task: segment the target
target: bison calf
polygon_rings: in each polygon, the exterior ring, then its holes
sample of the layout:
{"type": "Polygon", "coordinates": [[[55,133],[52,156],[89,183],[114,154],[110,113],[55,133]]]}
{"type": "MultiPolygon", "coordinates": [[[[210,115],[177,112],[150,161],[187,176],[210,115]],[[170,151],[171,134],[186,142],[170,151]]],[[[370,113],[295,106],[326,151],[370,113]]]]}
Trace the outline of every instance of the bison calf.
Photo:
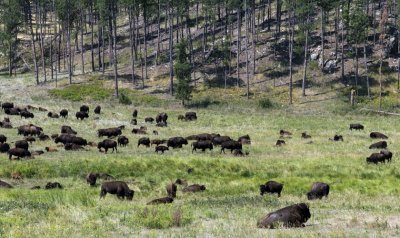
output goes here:
{"type": "Polygon", "coordinates": [[[166,146],[160,145],[159,145],[157,147],[156,145],[155,151],[156,153],[161,152],[162,154],[166,151],[170,149],[166,146]]]}

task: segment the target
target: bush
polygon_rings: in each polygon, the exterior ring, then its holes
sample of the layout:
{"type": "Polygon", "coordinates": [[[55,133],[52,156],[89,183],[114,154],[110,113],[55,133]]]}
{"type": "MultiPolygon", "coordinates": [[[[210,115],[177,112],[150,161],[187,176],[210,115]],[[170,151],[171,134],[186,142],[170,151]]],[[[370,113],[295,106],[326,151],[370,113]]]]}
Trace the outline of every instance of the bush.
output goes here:
{"type": "Polygon", "coordinates": [[[259,105],[257,106],[263,109],[267,109],[275,107],[274,106],[273,102],[269,99],[265,98],[261,99],[260,99],[257,104],[259,105]]]}
{"type": "Polygon", "coordinates": [[[131,99],[125,94],[124,93],[120,93],[119,100],[120,103],[126,105],[131,105],[132,103],[131,99]]]}
{"type": "Polygon", "coordinates": [[[103,87],[102,83],[98,81],[93,82],[95,83],[83,84],[73,84],[61,89],[53,89],[49,91],[51,95],[62,99],[74,101],[81,101],[90,99],[95,100],[103,100],[110,97],[112,93],[112,90],[103,87]]]}

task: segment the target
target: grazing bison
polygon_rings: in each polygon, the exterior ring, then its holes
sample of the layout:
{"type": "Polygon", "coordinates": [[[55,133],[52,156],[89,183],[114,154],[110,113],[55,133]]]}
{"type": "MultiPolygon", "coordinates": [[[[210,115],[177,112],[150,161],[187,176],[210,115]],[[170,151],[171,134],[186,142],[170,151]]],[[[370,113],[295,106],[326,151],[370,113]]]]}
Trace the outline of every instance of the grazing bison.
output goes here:
{"type": "Polygon", "coordinates": [[[181,137],[171,137],[173,138],[169,138],[167,142],[167,146],[170,147],[175,148],[173,149],[178,148],[182,148],[183,145],[187,145],[188,143],[188,142],[185,138],[181,137]]]}
{"type": "Polygon", "coordinates": [[[226,141],[221,144],[221,151],[220,153],[224,152],[225,154],[225,149],[230,149],[232,154],[233,150],[237,149],[238,150],[242,150],[242,144],[240,142],[234,141],[226,141]]]}
{"type": "Polygon", "coordinates": [[[205,185],[194,184],[189,186],[188,186],[183,189],[182,188],[182,192],[200,192],[206,190],[206,189],[205,185]]]}
{"type": "Polygon", "coordinates": [[[64,145],[68,143],[73,143],[78,145],[85,146],[87,145],[87,141],[81,137],[78,137],[74,135],[70,134],[61,134],[61,135],[56,138],[55,138],[54,142],[57,143],[63,143],[64,145]]]}
{"type": "Polygon", "coordinates": [[[15,144],[15,148],[19,148],[27,150],[29,149],[29,144],[27,140],[18,140],[20,141],[16,141],[15,144]]]}
{"type": "Polygon", "coordinates": [[[251,144],[251,140],[249,135],[243,135],[245,136],[240,136],[238,139],[238,143],[239,141],[242,145],[245,144],[251,144]]]}
{"type": "Polygon", "coordinates": [[[199,141],[193,142],[191,146],[192,146],[192,153],[198,149],[200,149],[204,152],[206,149],[213,150],[213,145],[210,140],[209,142],[208,140],[206,141],[199,141]]]}
{"type": "Polygon", "coordinates": [[[388,139],[388,137],[382,133],[378,132],[371,132],[370,134],[370,138],[375,139],[388,139]]]}
{"type": "Polygon", "coordinates": [[[385,141],[381,141],[374,143],[369,146],[369,149],[386,149],[387,147],[387,142],[385,141]]]}
{"type": "Polygon", "coordinates": [[[280,133],[280,136],[290,136],[293,134],[291,132],[284,130],[281,129],[279,133],[280,133]]]}
{"type": "Polygon", "coordinates": [[[7,153],[10,149],[10,147],[8,143],[0,143],[0,153],[7,153]]]}
{"type": "Polygon", "coordinates": [[[285,141],[284,140],[280,140],[278,139],[275,145],[277,146],[281,146],[286,145],[285,141]]]}
{"type": "Polygon", "coordinates": [[[146,123],[153,123],[154,122],[154,118],[150,117],[146,117],[145,120],[146,123]]]}
{"type": "Polygon", "coordinates": [[[214,146],[218,146],[225,142],[229,141],[233,141],[232,140],[229,136],[217,136],[213,138],[212,137],[212,142],[214,146]]]}
{"type": "Polygon", "coordinates": [[[9,160],[13,159],[12,158],[12,156],[16,156],[18,160],[22,157],[22,158],[26,157],[30,157],[31,155],[31,153],[27,150],[20,148],[13,148],[9,150],[8,149],[9,160]]]}
{"type": "Polygon", "coordinates": [[[107,182],[103,183],[101,187],[100,198],[104,198],[105,197],[107,193],[114,194],[116,194],[119,199],[123,199],[125,198],[128,200],[132,200],[134,195],[134,191],[130,189],[126,183],[122,181],[110,181],[112,182],[107,182]]]}
{"type": "Polygon", "coordinates": [[[391,162],[392,156],[392,152],[391,152],[387,150],[383,150],[379,152],[381,153],[374,153],[370,155],[370,156],[366,158],[367,163],[372,163],[376,164],[380,163],[391,162]]]}
{"type": "Polygon", "coordinates": [[[325,196],[326,197],[328,197],[329,191],[330,188],[328,184],[320,182],[315,182],[312,186],[311,191],[307,193],[307,196],[308,200],[321,199],[325,196]]]}
{"type": "Polygon", "coordinates": [[[154,139],[152,140],[151,141],[151,145],[153,145],[154,144],[158,146],[159,145],[163,144],[167,142],[167,140],[163,139],[154,139]]]}
{"type": "Polygon", "coordinates": [[[48,182],[45,187],[45,189],[63,189],[63,186],[58,182],[48,182]]]}
{"type": "Polygon", "coordinates": [[[138,114],[138,111],[135,109],[132,114],[133,119],[134,118],[137,118],[138,114]]]}
{"type": "Polygon", "coordinates": [[[63,125],[61,128],[61,133],[64,134],[72,134],[76,135],[78,133],[69,126],[63,125]]]}
{"type": "Polygon", "coordinates": [[[147,134],[146,130],[134,128],[132,130],[133,135],[134,134],[147,134]]]}
{"type": "Polygon", "coordinates": [[[84,118],[88,118],[89,116],[87,112],[84,112],[80,111],[76,113],[76,118],[82,120],[84,120],[84,118]]]}
{"type": "Polygon", "coordinates": [[[354,124],[350,124],[350,125],[349,129],[351,130],[355,129],[353,130],[364,130],[364,126],[362,124],[356,123],[354,124]]]}
{"type": "Polygon", "coordinates": [[[184,115],[178,115],[178,120],[185,120],[186,119],[184,115]]]}
{"type": "Polygon", "coordinates": [[[86,105],[82,105],[80,108],[80,112],[84,112],[89,113],[89,107],[86,105]]]}
{"type": "Polygon", "coordinates": [[[305,132],[302,132],[301,137],[303,139],[310,139],[311,137],[311,135],[309,135],[305,132]]]}
{"type": "Polygon", "coordinates": [[[101,112],[101,106],[97,105],[99,106],[96,106],[95,110],[94,108],[94,113],[96,114],[100,114],[101,112]]]}
{"type": "Polygon", "coordinates": [[[143,137],[139,139],[138,142],[138,147],[141,145],[143,145],[147,147],[150,147],[150,139],[147,137],[143,137]]]}
{"type": "Polygon", "coordinates": [[[272,193],[270,194],[277,193],[278,195],[279,198],[281,196],[281,192],[283,188],[283,184],[279,183],[275,181],[268,181],[268,182],[262,185],[260,185],[260,195],[262,196],[266,193],[272,193]]]}
{"type": "Polygon", "coordinates": [[[73,143],[67,143],[64,145],[64,149],[68,151],[72,151],[83,150],[85,149],[81,146],[73,143]]]}
{"type": "Polygon", "coordinates": [[[9,102],[5,102],[1,104],[2,110],[14,108],[14,104],[9,102]]]}
{"type": "Polygon", "coordinates": [[[129,139],[125,136],[119,136],[117,140],[119,146],[123,146],[124,147],[129,143],[129,139]]]}
{"type": "Polygon", "coordinates": [[[166,146],[160,145],[158,145],[157,147],[156,145],[155,152],[158,153],[160,151],[163,155],[164,151],[166,151],[170,149],[166,146]]]}
{"type": "Polygon", "coordinates": [[[108,136],[106,137],[109,137],[107,138],[114,137],[121,135],[122,133],[121,129],[117,127],[118,128],[114,128],[100,129],[98,131],[98,137],[108,136]]]}
{"type": "Polygon", "coordinates": [[[270,213],[265,216],[257,222],[257,227],[262,228],[268,228],[273,229],[281,224],[285,227],[300,227],[304,226],[304,224],[311,216],[309,208],[305,203],[301,203],[286,207],[270,213]]]}
{"type": "Polygon", "coordinates": [[[34,136],[39,136],[42,131],[42,128],[35,126],[31,124],[29,125],[27,125],[21,126],[17,128],[18,132],[18,135],[29,136],[27,135],[34,136]]]}
{"type": "Polygon", "coordinates": [[[114,149],[117,153],[117,142],[113,140],[109,139],[107,139],[103,140],[104,141],[98,143],[98,148],[101,153],[101,149],[104,148],[106,154],[108,151],[108,149],[112,149],[112,154],[114,151],[114,149]]]}
{"type": "Polygon", "coordinates": [[[192,135],[185,138],[188,140],[192,140],[203,141],[207,140],[210,141],[214,138],[220,136],[219,134],[213,134],[205,133],[201,133],[203,134],[192,135]]]}
{"type": "Polygon", "coordinates": [[[13,186],[1,180],[0,181],[0,188],[13,188],[13,186]]]}
{"type": "Polygon", "coordinates": [[[167,192],[168,196],[174,198],[176,197],[177,187],[175,183],[170,183],[172,184],[168,184],[166,187],[167,192]]]}
{"type": "Polygon", "coordinates": [[[0,135],[0,143],[3,143],[7,141],[7,137],[5,135],[1,134],[0,135]]]}
{"type": "Polygon", "coordinates": [[[175,200],[171,197],[165,197],[161,198],[155,199],[147,203],[147,205],[153,205],[164,204],[171,203],[175,200]]]}
{"type": "Polygon", "coordinates": [[[62,109],[59,113],[61,117],[66,118],[68,118],[68,110],[64,109],[62,109]]]}
{"type": "Polygon", "coordinates": [[[90,173],[86,176],[86,180],[89,185],[90,183],[90,186],[95,186],[96,184],[97,179],[99,176],[99,174],[97,173],[90,173]]]}
{"type": "Polygon", "coordinates": [[[189,121],[197,120],[197,116],[196,112],[186,112],[185,115],[185,119],[189,121]]]}
{"type": "Polygon", "coordinates": [[[156,123],[159,123],[164,122],[165,124],[166,125],[167,125],[167,121],[168,117],[167,113],[161,112],[163,113],[159,113],[156,117],[156,123]]]}
{"type": "Polygon", "coordinates": [[[55,119],[59,118],[59,115],[56,113],[52,112],[48,112],[47,116],[50,118],[54,118],[55,119]]]}
{"type": "Polygon", "coordinates": [[[343,141],[343,136],[341,135],[336,135],[332,138],[329,138],[329,140],[334,141],[343,141]]]}
{"type": "Polygon", "coordinates": [[[21,118],[26,118],[24,119],[29,118],[34,118],[34,114],[28,111],[21,111],[20,114],[21,118]]]}

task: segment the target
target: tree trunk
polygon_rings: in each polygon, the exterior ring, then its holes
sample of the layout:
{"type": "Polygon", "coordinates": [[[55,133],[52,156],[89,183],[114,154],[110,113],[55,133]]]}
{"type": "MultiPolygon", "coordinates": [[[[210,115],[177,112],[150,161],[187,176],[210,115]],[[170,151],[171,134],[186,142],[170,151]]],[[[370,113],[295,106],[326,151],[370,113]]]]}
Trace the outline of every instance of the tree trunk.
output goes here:
{"type": "MultiPolygon", "coordinates": [[[[67,13],[67,40],[68,58],[68,71],[69,83],[72,84],[72,57],[70,37],[71,30],[70,23],[70,8],[68,8],[67,13]]],[[[70,1],[71,0],[68,0],[68,6],[70,2],[70,1]]]]}
{"type": "Polygon", "coordinates": [[[145,0],[144,3],[145,1],[143,13],[144,25],[144,61],[145,73],[145,77],[143,78],[147,79],[148,77],[147,60],[147,26],[148,28],[147,19],[147,3],[145,0]]]}
{"type": "Polygon", "coordinates": [[[249,28],[248,23],[248,17],[249,19],[247,5],[247,0],[244,0],[245,14],[245,21],[246,41],[245,39],[246,45],[246,80],[247,88],[246,95],[248,100],[250,98],[250,94],[249,89],[250,88],[249,83],[249,51],[248,47],[249,43],[248,37],[249,39],[248,28],[249,28]]]}
{"type": "MultiPolygon", "coordinates": [[[[307,75],[308,53],[308,44],[309,30],[307,29],[305,34],[305,38],[304,55],[303,75],[302,86],[302,96],[305,97],[306,95],[305,91],[306,85],[307,75]]],[[[308,24],[308,20],[307,18],[307,23],[305,24],[308,24]]]]}
{"type": "Polygon", "coordinates": [[[111,4],[112,22],[110,31],[112,30],[113,53],[112,54],[114,71],[115,87],[115,95],[118,99],[119,95],[118,81],[117,56],[117,42],[116,44],[117,36],[117,32],[116,13],[117,7],[115,2],[111,4]]]}
{"type": "Polygon", "coordinates": [[[365,69],[366,78],[367,88],[367,95],[370,99],[371,94],[370,96],[370,90],[369,73],[368,67],[367,56],[366,48],[367,42],[365,42],[364,45],[364,53],[365,69]]]}
{"type": "Polygon", "coordinates": [[[43,28],[43,24],[45,24],[43,17],[43,13],[42,12],[41,6],[38,6],[39,12],[40,36],[40,46],[41,52],[42,68],[44,80],[45,84],[47,82],[46,69],[45,59],[44,48],[44,41],[43,28]]]}
{"type": "Polygon", "coordinates": [[[81,66],[82,74],[85,74],[85,69],[84,64],[85,66],[84,55],[83,38],[83,32],[84,28],[83,24],[84,24],[83,18],[83,14],[84,10],[82,9],[81,8],[80,19],[80,38],[81,58],[81,66]]]}
{"type": "Polygon", "coordinates": [[[160,26],[161,22],[160,24],[161,19],[160,21],[161,13],[161,5],[160,0],[158,0],[158,15],[157,32],[157,45],[156,56],[155,63],[156,67],[158,65],[160,50],[160,26]]]}
{"type": "Polygon", "coordinates": [[[321,6],[321,44],[322,50],[321,55],[322,67],[321,65],[322,70],[324,68],[325,60],[324,55],[325,51],[324,47],[325,49],[324,38],[324,20],[325,16],[323,8],[321,6]]]}
{"type": "MultiPolygon", "coordinates": [[[[95,70],[94,55],[94,22],[93,5],[93,1],[90,6],[90,19],[91,37],[91,62],[92,72],[96,71],[95,70]]],[[[100,47],[100,45],[97,46],[100,47]]]]}
{"type": "Polygon", "coordinates": [[[170,93],[172,97],[173,95],[174,90],[173,81],[173,54],[172,56],[173,50],[173,38],[172,14],[171,10],[172,6],[172,4],[170,0],[168,10],[169,10],[168,14],[169,28],[169,65],[170,85],[170,93]]]}
{"type": "Polygon", "coordinates": [[[134,18],[132,10],[132,6],[129,6],[128,14],[129,20],[129,34],[130,52],[130,57],[131,73],[131,77],[132,83],[134,86],[135,80],[135,68],[134,63],[135,65],[134,54],[134,49],[133,44],[134,46],[133,40],[134,42],[134,38],[133,34],[134,30],[132,25],[134,25],[134,18]]]}
{"type": "Polygon", "coordinates": [[[240,85],[240,63],[241,45],[241,8],[240,6],[237,10],[237,32],[238,30],[237,37],[237,86],[239,89],[240,85]]]}

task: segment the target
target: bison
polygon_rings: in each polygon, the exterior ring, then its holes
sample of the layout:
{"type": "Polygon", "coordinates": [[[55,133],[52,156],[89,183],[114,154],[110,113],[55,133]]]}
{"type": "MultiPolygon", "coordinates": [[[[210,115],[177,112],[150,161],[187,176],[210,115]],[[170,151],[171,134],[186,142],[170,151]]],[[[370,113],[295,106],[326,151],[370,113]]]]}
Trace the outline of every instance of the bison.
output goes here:
{"type": "Polygon", "coordinates": [[[3,143],[7,141],[7,137],[5,135],[1,134],[0,135],[0,143],[3,143]]]}
{"type": "Polygon", "coordinates": [[[48,182],[45,187],[45,189],[63,189],[63,186],[58,182],[48,182]]]}
{"type": "Polygon", "coordinates": [[[96,184],[97,179],[99,176],[99,174],[97,173],[89,173],[86,177],[86,179],[87,183],[91,186],[95,186],[96,184]]]}
{"type": "Polygon", "coordinates": [[[166,187],[167,192],[168,196],[174,198],[176,197],[177,187],[175,183],[170,183],[172,184],[168,184],[166,187]]]}
{"type": "Polygon", "coordinates": [[[147,137],[143,137],[138,140],[138,145],[136,146],[140,147],[138,146],[143,145],[147,147],[150,147],[150,139],[147,137]]]}
{"type": "Polygon", "coordinates": [[[207,140],[208,141],[199,141],[193,142],[191,146],[192,146],[192,153],[198,149],[200,149],[204,152],[206,149],[213,150],[213,143],[212,145],[211,141],[207,140]]]}
{"type": "Polygon", "coordinates": [[[82,105],[80,108],[80,112],[84,112],[89,113],[89,106],[85,105],[82,105]]]}
{"type": "Polygon", "coordinates": [[[185,138],[181,137],[171,137],[173,138],[169,138],[167,142],[167,146],[170,147],[175,148],[173,149],[178,148],[182,148],[183,145],[187,145],[188,143],[188,142],[185,138]]]}
{"type": "Polygon", "coordinates": [[[274,212],[269,213],[257,222],[257,227],[262,228],[268,228],[273,229],[281,224],[285,227],[300,227],[304,226],[304,224],[311,216],[309,208],[304,202],[299,204],[295,204],[278,210],[274,212]]]}
{"type": "Polygon", "coordinates": [[[18,140],[20,141],[16,141],[15,144],[15,148],[19,148],[27,150],[29,149],[29,144],[27,140],[18,140]]]}
{"type": "Polygon", "coordinates": [[[197,120],[197,116],[196,112],[186,112],[185,115],[185,119],[189,121],[197,120]]]}
{"type": "Polygon", "coordinates": [[[364,126],[362,124],[356,123],[354,124],[350,124],[350,125],[349,129],[351,130],[355,129],[353,130],[364,130],[364,126]]]}
{"type": "Polygon", "coordinates": [[[18,135],[29,136],[27,135],[34,136],[39,136],[42,131],[42,128],[35,126],[31,124],[30,125],[26,125],[18,127],[18,135]]]}
{"type": "Polygon", "coordinates": [[[164,125],[167,125],[167,121],[168,117],[167,113],[161,112],[163,113],[159,113],[156,117],[156,123],[160,123],[162,122],[166,124],[164,125]]]}
{"type": "Polygon", "coordinates": [[[308,200],[321,199],[325,196],[326,197],[328,197],[329,192],[330,188],[328,184],[320,182],[315,182],[312,186],[311,191],[307,193],[307,196],[308,200]]]}
{"type": "Polygon", "coordinates": [[[145,120],[146,123],[153,123],[154,122],[154,118],[150,117],[146,117],[145,120]]]}
{"type": "Polygon", "coordinates": [[[134,118],[137,118],[138,114],[138,111],[135,109],[132,114],[133,119],[134,118]]]}
{"type": "Polygon", "coordinates": [[[100,114],[101,112],[101,106],[97,105],[99,106],[96,106],[95,110],[94,108],[94,113],[96,114],[100,114]]]}
{"type": "Polygon", "coordinates": [[[34,118],[34,114],[28,111],[21,111],[20,114],[21,118],[26,118],[24,119],[29,118],[34,118]]]}
{"type": "Polygon", "coordinates": [[[188,186],[183,189],[182,188],[182,192],[200,192],[206,190],[206,186],[204,185],[194,184],[189,186],[188,186]]]}
{"type": "Polygon", "coordinates": [[[147,134],[146,130],[134,128],[132,130],[133,135],[134,134],[147,134]]]}
{"type": "Polygon", "coordinates": [[[84,118],[88,118],[89,116],[87,112],[86,112],[78,111],[80,112],[76,112],[76,117],[77,119],[84,120],[84,118]]]}
{"type": "Polygon", "coordinates": [[[17,158],[18,159],[26,157],[31,157],[31,153],[27,150],[20,148],[13,148],[9,150],[8,149],[9,160],[13,159],[12,158],[12,156],[16,156],[17,158]]]}
{"type": "Polygon", "coordinates": [[[370,134],[370,138],[375,139],[388,139],[388,138],[385,134],[378,132],[371,132],[370,134]]]}
{"type": "Polygon", "coordinates": [[[68,118],[68,110],[64,109],[62,109],[59,113],[61,117],[66,118],[68,118]]]}
{"type": "Polygon", "coordinates": [[[343,136],[341,135],[334,135],[334,137],[333,138],[329,138],[329,140],[334,141],[343,141],[343,136]]]}
{"type": "Polygon", "coordinates": [[[283,188],[283,184],[279,183],[275,181],[268,181],[268,182],[262,185],[260,185],[260,195],[262,196],[266,193],[272,193],[270,194],[277,193],[278,195],[279,198],[281,196],[281,192],[283,188]]]}
{"type": "Polygon", "coordinates": [[[114,149],[117,153],[117,142],[113,140],[109,139],[107,139],[103,140],[104,141],[98,143],[98,148],[101,153],[101,149],[104,148],[106,154],[108,151],[108,149],[112,149],[112,154],[114,151],[114,149]]]}
{"type": "Polygon", "coordinates": [[[63,143],[64,145],[68,143],[73,143],[79,145],[85,146],[87,145],[87,141],[81,137],[78,137],[74,135],[70,134],[61,134],[61,135],[56,138],[55,138],[54,142],[57,143],[63,143]]]}
{"type": "Polygon", "coordinates": [[[132,119],[131,122],[132,125],[137,125],[137,119],[132,119]]]}
{"type": "Polygon", "coordinates": [[[230,149],[232,154],[233,150],[237,149],[238,150],[242,150],[242,144],[240,142],[234,141],[226,141],[221,144],[221,149],[220,153],[224,152],[225,154],[225,149],[230,149]]]}
{"type": "Polygon", "coordinates": [[[55,119],[59,118],[59,115],[56,113],[52,112],[48,112],[47,116],[50,118],[54,118],[55,119]]]}
{"type": "Polygon", "coordinates": [[[108,136],[106,137],[109,137],[107,138],[114,137],[121,135],[122,133],[121,129],[117,127],[118,128],[114,128],[100,129],[98,131],[98,137],[108,136]]]}
{"type": "Polygon", "coordinates": [[[163,139],[154,139],[152,140],[151,141],[151,145],[153,145],[154,144],[158,146],[159,145],[163,144],[167,142],[167,140],[163,139]]]}
{"type": "Polygon", "coordinates": [[[8,143],[0,143],[0,153],[7,153],[10,149],[10,147],[8,143]]]}
{"type": "Polygon", "coordinates": [[[240,136],[238,139],[238,143],[239,141],[242,145],[245,144],[251,144],[251,140],[249,135],[243,135],[245,136],[240,136]]]}
{"type": "Polygon", "coordinates": [[[147,205],[153,205],[164,204],[171,203],[175,200],[171,197],[165,197],[161,198],[155,199],[147,203],[147,205]]]}
{"type": "Polygon", "coordinates": [[[119,146],[123,146],[124,147],[129,143],[129,139],[125,136],[119,136],[117,140],[119,146]]]}
{"type": "Polygon", "coordinates": [[[119,199],[123,199],[125,198],[128,200],[132,200],[134,195],[134,191],[130,189],[126,183],[122,181],[113,181],[109,182],[106,182],[101,185],[100,199],[101,198],[105,198],[106,194],[108,193],[112,194],[116,194],[119,199]]]}
{"type": "Polygon", "coordinates": [[[214,146],[218,146],[225,142],[229,141],[233,141],[232,140],[229,136],[217,136],[212,138],[212,142],[214,146]]]}
{"type": "Polygon", "coordinates": [[[14,108],[14,104],[15,103],[5,102],[1,104],[2,110],[13,108],[14,108]]]}
{"type": "Polygon", "coordinates": [[[293,134],[291,132],[281,129],[280,132],[279,131],[281,137],[286,136],[290,136],[293,134]]]}
{"type": "Polygon", "coordinates": [[[157,147],[156,145],[155,152],[158,153],[160,151],[163,155],[164,151],[166,151],[170,149],[166,146],[160,145],[158,145],[157,147]]]}
{"type": "Polygon", "coordinates": [[[387,150],[383,150],[379,152],[381,153],[374,153],[370,155],[370,156],[366,158],[367,163],[372,163],[376,164],[380,163],[391,162],[392,156],[392,152],[391,152],[387,150]]]}
{"type": "Polygon", "coordinates": [[[64,134],[62,133],[68,134],[72,134],[76,135],[78,133],[69,126],[63,125],[61,128],[61,133],[64,134]]]}
{"type": "Polygon", "coordinates": [[[369,149],[386,149],[387,147],[387,142],[385,141],[381,141],[374,143],[369,146],[369,149]]]}
{"type": "Polygon", "coordinates": [[[64,145],[64,149],[67,151],[73,151],[81,150],[85,149],[81,146],[73,143],[67,143],[64,145]]]}
{"type": "Polygon", "coordinates": [[[310,139],[311,137],[311,135],[308,135],[307,132],[302,132],[301,137],[303,139],[310,139]]]}

